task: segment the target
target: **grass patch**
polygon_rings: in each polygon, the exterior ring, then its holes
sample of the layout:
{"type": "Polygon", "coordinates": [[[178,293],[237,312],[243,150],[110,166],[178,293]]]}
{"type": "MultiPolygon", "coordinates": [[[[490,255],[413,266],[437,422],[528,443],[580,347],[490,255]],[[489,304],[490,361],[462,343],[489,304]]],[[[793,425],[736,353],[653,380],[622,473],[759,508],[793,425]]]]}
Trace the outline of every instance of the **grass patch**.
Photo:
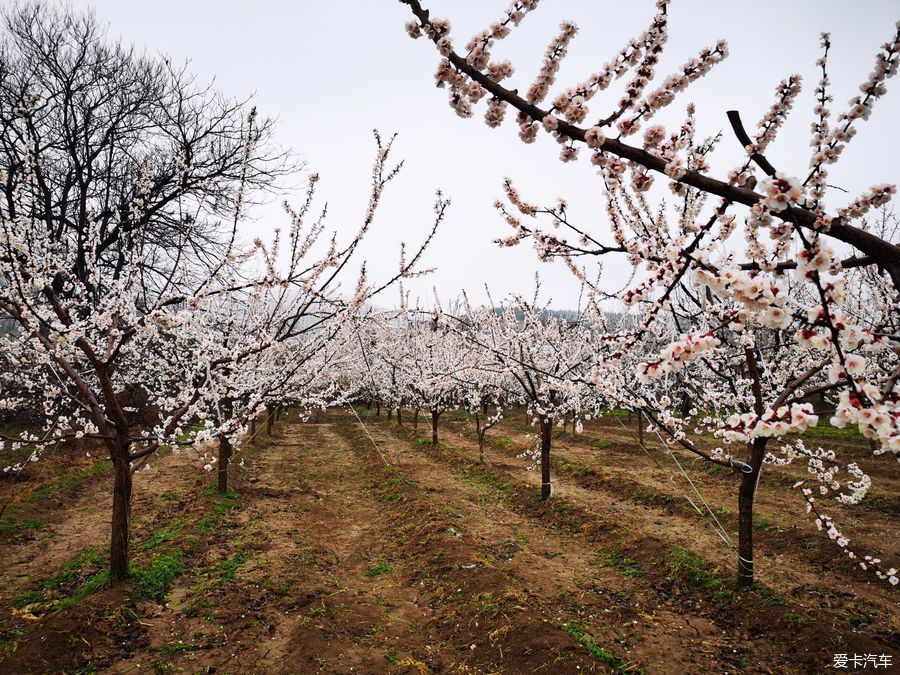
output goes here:
{"type": "Polygon", "coordinates": [[[205,492],[206,497],[212,508],[212,513],[197,521],[195,528],[196,533],[202,536],[211,533],[219,524],[226,513],[239,505],[239,494],[230,488],[223,496],[216,491],[215,485],[211,485],[205,492]]]}
{"type": "Polygon", "coordinates": [[[672,504],[677,500],[676,496],[661,492],[654,489],[643,486],[637,486],[634,490],[635,500],[643,504],[661,506],[672,504]]]}
{"type": "Polygon", "coordinates": [[[816,426],[807,428],[804,434],[808,436],[829,439],[849,439],[863,441],[866,440],[859,431],[858,427],[854,426],[848,426],[844,428],[838,428],[826,423],[821,423],[816,426]]]}
{"type": "Polygon", "coordinates": [[[247,561],[247,557],[242,551],[231,558],[219,563],[217,569],[221,582],[225,584],[230,584],[235,580],[238,569],[247,561]]]}
{"type": "Polygon", "coordinates": [[[383,556],[378,558],[378,562],[373,566],[367,569],[364,573],[366,577],[372,578],[389,574],[393,571],[393,567],[389,564],[383,556]]]}
{"type": "Polygon", "coordinates": [[[760,597],[764,606],[785,606],[790,604],[790,600],[785,596],[777,593],[766,587],[757,585],[753,589],[760,597]]]}
{"type": "Polygon", "coordinates": [[[174,578],[183,572],[180,552],[162,554],[156,557],[146,569],[131,569],[131,575],[139,594],[146,598],[158,598],[168,591],[174,578]]]}
{"type": "Polygon", "coordinates": [[[754,519],[753,527],[755,531],[765,531],[770,530],[778,532],[784,532],[784,527],[780,526],[776,526],[772,524],[769,520],[763,517],[758,517],[754,519]]]}
{"type": "Polygon", "coordinates": [[[42,593],[37,591],[29,591],[13,599],[13,606],[20,609],[29,605],[42,603],[45,599],[42,593]]]}
{"type": "Polygon", "coordinates": [[[145,551],[150,551],[155,549],[167,542],[175,540],[178,536],[184,523],[183,519],[175,519],[169,527],[164,530],[154,533],[143,542],[141,549],[145,551]]]}
{"type": "Polygon", "coordinates": [[[82,599],[107,587],[110,582],[109,570],[102,570],[89,577],[87,581],[71,596],[59,601],[56,605],[56,609],[61,610],[67,609],[79,603],[82,599]]]}
{"type": "Polygon", "coordinates": [[[601,449],[606,449],[611,446],[611,442],[603,439],[599,439],[594,443],[594,447],[601,449]]]}
{"type": "Polygon", "coordinates": [[[794,624],[798,626],[798,627],[814,621],[814,618],[810,616],[794,612],[790,612],[785,615],[785,619],[789,622],[794,624]]]}
{"type": "Polygon", "coordinates": [[[625,672],[625,664],[610,652],[597,644],[595,640],[587,634],[584,624],[580,622],[570,622],[563,625],[563,629],[574,638],[596,658],[600,661],[608,665],[617,672],[625,672]]]}
{"type": "Polygon", "coordinates": [[[636,561],[625,556],[620,552],[616,551],[608,552],[600,550],[595,554],[602,562],[608,566],[618,570],[625,576],[631,578],[638,578],[643,576],[644,572],[640,564],[636,561]]]}
{"type": "Polygon", "coordinates": [[[0,521],[0,533],[7,533],[15,531],[34,530],[44,529],[46,527],[46,523],[36,518],[28,518],[17,523],[9,520],[0,521]]]}
{"type": "Polygon", "coordinates": [[[495,473],[491,471],[481,471],[475,473],[474,476],[478,481],[487,486],[500,491],[506,491],[510,488],[510,483],[501,481],[495,473]]]}
{"type": "Polygon", "coordinates": [[[200,645],[193,643],[183,643],[179,642],[159,648],[158,651],[159,655],[167,658],[171,658],[183,653],[193,651],[200,649],[200,645]]]}
{"type": "Polygon", "coordinates": [[[75,583],[84,576],[82,571],[86,568],[96,568],[104,563],[104,556],[96,550],[90,549],[75,558],[64,565],[60,573],[50,578],[43,582],[43,588],[49,590],[58,590],[75,583]]]}
{"type": "Polygon", "coordinates": [[[57,492],[75,487],[82,481],[88,478],[102,473],[106,468],[105,462],[99,462],[86,469],[79,470],[65,476],[36,490],[27,497],[26,501],[31,504],[42,502],[57,492]]]}
{"type": "Polygon", "coordinates": [[[724,595],[729,592],[720,578],[713,572],[708,570],[702,558],[682,548],[675,548],[670,551],[668,560],[666,562],[667,578],[679,585],[686,585],[696,588],[702,588],[719,595],[724,595]]]}

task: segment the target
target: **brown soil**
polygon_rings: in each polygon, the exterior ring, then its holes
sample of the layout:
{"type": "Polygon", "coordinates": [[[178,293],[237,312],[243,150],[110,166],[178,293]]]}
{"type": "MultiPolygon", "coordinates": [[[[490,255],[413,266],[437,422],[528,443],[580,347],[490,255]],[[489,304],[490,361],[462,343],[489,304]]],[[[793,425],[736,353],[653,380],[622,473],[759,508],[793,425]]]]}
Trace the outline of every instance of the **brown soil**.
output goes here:
{"type": "MultiPolygon", "coordinates": [[[[538,477],[518,455],[528,444],[525,420],[518,414],[491,430],[486,465],[479,464],[473,426],[459,414],[446,414],[437,449],[409,426],[368,417],[366,432],[347,411],[332,410],[317,423],[279,421],[275,436],[243,449],[231,471],[235,493],[220,499],[210,488],[216,476],[204,473],[190,453],[158,457],[135,479],[135,582],[108,588],[102,581],[110,499],[110,475],[104,466],[60,459],[53,477],[38,473],[32,482],[0,483],[0,504],[31,494],[3,515],[0,537],[0,672],[517,673],[621,672],[672,673],[734,672],[811,673],[831,668],[834,653],[899,654],[897,591],[841,560],[833,544],[814,530],[790,485],[803,469],[773,469],[763,479],[756,536],[759,586],[746,594],[733,591],[734,553],[683,496],[697,497],[670,459],[658,452],[647,455],[634,444],[634,428],[609,419],[591,424],[584,434],[559,433],[553,442],[555,497],[545,504],[537,500],[538,477]],[[147,588],[164,561],[178,560],[175,576],[147,588]]],[[[853,541],[896,567],[898,538],[895,513],[898,483],[893,464],[872,460],[858,450],[880,491],[865,505],[832,511],[853,541]]],[[[693,465],[677,456],[731,538],[736,528],[734,479],[693,465]]]]}

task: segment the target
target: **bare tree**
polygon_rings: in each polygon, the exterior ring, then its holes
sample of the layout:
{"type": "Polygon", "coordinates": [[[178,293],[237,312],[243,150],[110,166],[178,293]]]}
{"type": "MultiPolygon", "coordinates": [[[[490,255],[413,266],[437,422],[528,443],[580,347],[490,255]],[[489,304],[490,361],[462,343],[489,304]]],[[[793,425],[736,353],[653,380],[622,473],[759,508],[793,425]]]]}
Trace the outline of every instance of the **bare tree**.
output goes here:
{"type": "Polygon", "coordinates": [[[106,27],[91,13],[79,13],[38,2],[15,3],[3,13],[0,58],[0,190],[12,217],[25,216],[42,221],[53,239],[73,248],[74,274],[82,279],[87,265],[85,243],[93,227],[100,232],[99,261],[120,268],[130,247],[141,251],[145,293],[165,291],[176,265],[187,262],[214,265],[228,245],[229,229],[217,227],[217,221],[234,216],[242,202],[268,188],[294,167],[288,154],[272,146],[273,120],[254,118],[251,130],[249,101],[227,98],[166,58],[151,58],[106,37],[106,27]],[[32,173],[38,192],[28,214],[15,214],[15,192],[32,173]]]}

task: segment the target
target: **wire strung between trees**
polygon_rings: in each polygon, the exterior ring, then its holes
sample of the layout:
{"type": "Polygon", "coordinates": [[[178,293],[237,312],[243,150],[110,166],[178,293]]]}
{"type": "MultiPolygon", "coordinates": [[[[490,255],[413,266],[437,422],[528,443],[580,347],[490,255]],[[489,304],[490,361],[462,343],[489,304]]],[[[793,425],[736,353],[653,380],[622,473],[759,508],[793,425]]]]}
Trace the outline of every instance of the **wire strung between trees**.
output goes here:
{"type": "Polygon", "coordinates": [[[360,424],[386,466],[391,466],[385,457],[372,436],[369,432],[365,424],[360,417],[352,404],[348,404],[348,407],[360,424]]]}
{"type": "MultiPolygon", "coordinates": [[[[691,498],[689,494],[677,483],[673,474],[655,458],[642,441],[638,440],[638,445],[667,477],[669,481],[682,495],[704,520],[712,527],[714,531],[727,547],[737,551],[737,547],[705,499],[684,469],[671,450],[667,450],[666,454],[671,457],[699,500],[705,507],[712,521],[704,512],[691,498]]],[[[665,446],[665,442],[660,434],[657,427],[653,424],[653,431],[665,446]]],[[[613,416],[622,428],[627,431],[626,427],[618,417],[613,416]]],[[[639,412],[639,421],[645,417],[639,412]]]]}

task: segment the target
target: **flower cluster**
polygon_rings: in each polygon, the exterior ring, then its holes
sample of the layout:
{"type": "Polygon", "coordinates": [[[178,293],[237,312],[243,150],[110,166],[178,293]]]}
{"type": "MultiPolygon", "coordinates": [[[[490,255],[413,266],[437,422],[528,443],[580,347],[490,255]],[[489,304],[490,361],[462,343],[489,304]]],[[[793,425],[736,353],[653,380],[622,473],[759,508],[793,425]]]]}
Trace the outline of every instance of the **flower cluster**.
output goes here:
{"type": "Polygon", "coordinates": [[[802,434],[810,427],[816,426],[818,422],[818,416],[814,414],[812,405],[807,403],[795,403],[790,406],[782,406],[775,410],[769,409],[759,416],[751,412],[731,416],[726,420],[720,433],[722,437],[730,441],[740,441],[744,442],[757,438],[766,438],[779,437],[792,433],[802,434]]]}
{"type": "Polygon", "coordinates": [[[720,345],[720,340],[711,333],[703,334],[688,334],[673,342],[661,352],[658,359],[653,361],[646,361],[638,364],[637,376],[642,382],[682,368],[685,364],[697,358],[714,349],[720,345]]]}
{"type": "Polygon", "coordinates": [[[800,181],[795,178],[785,176],[779,172],[774,178],[766,178],[760,181],[764,196],[764,204],[770,212],[777,213],[783,211],[789,207],[800,206],[804,205],[804,188],[800,181]]]}
{"type": "Polygon", "coordinates": [[[871,187],[868,192],[853,200],[847,207],[838,209],[837,212],[840,217],[845,220],[859,219],[865,215],[873,208],[878,208],[888,203],[896,192],[896,185],[884,184],[871,187]]]}
{"type": "MultiPolygon", "coordinates": [[[[552,40],[545,53],[543,63],[536,78],[529,88],[526,96],[530,103],[541,103],[546,97],[550,88],[553,84],[560,66],[560,61],[566,56],[569,43],[579,30],[573,22],[565,21],[560,24],[560,33],[552,40]]],[[[584,101],[576,102],[578,97],[574,97],[568,106],[579,106],[584,101]]],[[[575,118],[566,115],[572,122],[575,118]]]]}

